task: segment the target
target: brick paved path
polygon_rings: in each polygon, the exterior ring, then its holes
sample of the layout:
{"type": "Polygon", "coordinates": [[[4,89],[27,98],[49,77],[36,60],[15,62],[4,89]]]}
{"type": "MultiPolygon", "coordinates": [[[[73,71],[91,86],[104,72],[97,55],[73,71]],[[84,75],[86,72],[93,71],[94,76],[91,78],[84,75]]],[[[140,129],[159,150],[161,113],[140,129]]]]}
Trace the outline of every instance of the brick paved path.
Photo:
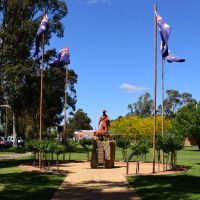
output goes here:
{"type": "Polygon", "coordinates": [[[87,162],[82,162],[78,163],[72,163],[64,164],[59,168],[67,171],[67,175],[64,181],[58,190],[53,196],[52,200],[111,200],[141,200],[135,192],[129,185],[126,180],[125,175],[126,172],[125,163],[119,163],[121,162],[115,164],[116,167],[112,169],[90,169],[90,164],[87,162]]]}

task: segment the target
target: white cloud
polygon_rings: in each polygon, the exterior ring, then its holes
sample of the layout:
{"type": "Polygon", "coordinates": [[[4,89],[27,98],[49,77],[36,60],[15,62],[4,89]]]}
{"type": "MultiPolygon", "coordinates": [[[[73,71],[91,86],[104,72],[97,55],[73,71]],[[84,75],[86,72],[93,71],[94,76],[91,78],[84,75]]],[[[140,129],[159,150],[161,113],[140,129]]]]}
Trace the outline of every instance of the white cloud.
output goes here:
{"type": "Polygon", "coordinates": [[[147,90],[147,88],[139,86],[133,85],[126,83],[124,83],[120,85],[120,88],[126,91],[131,92],[138,92],[142,91],[147,90]]]}
{"type": "Polygon", "coordinates": [[[108,3],[112,0],[80,0],[77,2],[81,3],[85,3],[91,5],[93,5],[99,3],[108,3]]]}

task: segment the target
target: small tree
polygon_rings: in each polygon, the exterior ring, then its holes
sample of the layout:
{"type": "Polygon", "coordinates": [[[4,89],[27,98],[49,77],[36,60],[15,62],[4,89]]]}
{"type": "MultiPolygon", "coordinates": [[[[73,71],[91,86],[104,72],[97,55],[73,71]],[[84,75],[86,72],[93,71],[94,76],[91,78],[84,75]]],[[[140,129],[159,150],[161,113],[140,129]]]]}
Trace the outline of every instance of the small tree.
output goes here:
{"type": "Polygon", "coordinates": [[[56,161],[57,171],[59,170],[59,166],[58,163],[59,165],[58,160],[59,154],[63,153],[64,151],[65,153],[65,146],[61,144],[58,142],[57,143],[55,147],[56,147],[54,150],[55,154],[56,152],[57,158],[56,160],[58,161],[56,161]]]}
{"type": "Polygon", "coordinates": [[[92,144],[92,139],[84,138],[80,140],[79,139],[79,144],[86,150],[87,154],[87,158],[89,161],[89,146],[93,145],[92,144]]]}
{"type": "Polygon", "coordinates": [[[139,158],[141,158],[141,160],[144,154],[145,156],[145,160],[146,158],[146,153],[148,153],[150,145],[149,141],[147,141],[143,139],[140,140],[136,142],[136,143],[132,145],[132,149],[135,154],[137,157],[136,172],[136,174],[139,173],[139,158]]]}
{"type": "Polygon", "coordinates": [[[156,142],[155,147],[157,151],[157,155],[158,163],[160,163],[161,158],[160,153],[162,149],[163,143],[163,139],[161,134],[158,134],[156,138],[156,142]]]}
{"type": "Polygon", "coordinates": [[[77,143],[73,140],[67,140],[65,144],[66,151],[69,153],[69,162],[71,159],[71,153],[75,151],[77,143]]]}
{"type": "Polygon", "coordinates": [[[127,155],[126,149],[130,147],[130,139],[126,137],[119,137],[117,140],[117,146],[122,149],[122,153],[123,159],[124,161],[126,159],[127,155]]]}
{"type": "Polygon", "coordinates": [[[147,140],[141,139],[139,140],[134,144],[131,146],[134,151],[135,151],[135,155],[137,155],[137,157],[145,155],[146,158],[146,155],[149,151],[150,146],[150,142],[147,140]]]}
{"type": "Polygon", "coordinates": [[[32,152],[33,156],[33,165],[35,165],[36,155],[39,151],[39,146],[38,139],[33,139],[31,140],[27,140],[25,143],[25,147],[27,150],[32,152]]]}
{"type": "Polygon", "coordinates": [[[168,133],[163,136],[162,143],[162,148],[163,152],[167,154],[167,164],[168,162],[169,155],[171,155],[171,163],[172,169],[174,169],[176,165],[177,153],[177,151],[182,149],[183,147],[183,138],[179,135],[174,134],[172,133],[168,133]]]}

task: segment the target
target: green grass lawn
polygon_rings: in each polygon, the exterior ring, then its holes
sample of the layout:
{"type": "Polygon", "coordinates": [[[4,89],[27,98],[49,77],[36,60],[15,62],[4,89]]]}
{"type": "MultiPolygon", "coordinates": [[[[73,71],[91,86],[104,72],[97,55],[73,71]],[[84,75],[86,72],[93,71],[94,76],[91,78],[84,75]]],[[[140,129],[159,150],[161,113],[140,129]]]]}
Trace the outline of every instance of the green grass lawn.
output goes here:
{"type": "Polygon", "coordinates": [[[31,162],[30,157],[28,161],[28,159],[21,159],[5,161],[0,161],[0,199],[3,200],[19,200],[17,199],[24,200],[49,200],[60,185],[62,182],[64,178],[64,176],[60,175],[54,175],[42,173],[30,172],[23,172],[18,166],[23,163],[30,162],[31,162]]]}
{"type": "Polygon", "coordinates": [[[178,153],[178,159],[177,161],[179,165],[184,165],[189,167],[189,171],[181,173],[172,175],[152,176],[141,176],[131,177],[127,179],[131,185],[136,191],[140,197],[144,200],[196,200],[200,200],[200,185],[199,187],[200,179],[200,153],[197,147],[186,147],[178,153]]]}
{"type": "MultiPolygon", "coordinates": [[[[21,164],[26,163],[32,163],[30,156],[25,158],[17,158],[14,160],[0,161],[0,199],[4,200],[49,200],[60,185],[64,178],[64,176],[58,175],[52,175],[43,173],[23,172],[21,168],[17,167],[21,164]]],[[[76,160],[80,161],[83,160],[87,160],[87,154],[85,150],[79,146],[76,151],[71,154],[71,160],[76,160]]],[[[5,150],[0,150],[0,158],[3,157],[13,155],[18,155],[25,152],[23,149],[9,149],[5,150]]],[[[121,159],[122,157],[120,149],[117,149],[116,158],[121,159]]],[[[69,153],[65,153],[65,160],[68,160],[69,153]]],[[[59,155],[59,160],[63,161],[63,154],[59,155]]],[[[55,153],[53,156],[54,160],[56,159],[55,153]]],[[[90,150],[90,157],[91,155],[91,148],[90,150]]]]}
{"type": "MultiPolygon", "coordinates": [[[[64,178],[64,176],[54,175],[47,174],[43,173],[23,172],[21,168],[17,167],[21,164],[26,163],[32,163],[30,156],[25,158],[17,158],[14,160],[0,161],[0,199],[4,200],[19,200],[17,199],[24,200],[49,200],[60,185],[64,178]]],[[[82,160],[87,160],[87,154],[85,150],[79,146],[78,146],[77,150],[71,154],[71,160],[81,161],[82,160]]],[[[6,150],[0,150],[0,158],[11,155],[18,155],[25,152],[23,149],[10,149],[6,150]]],[[[122,160],[122,156],[121,149],[116,148],[116,160],[122,160]]],[[[65,160],[68,160],[69,153],[65,153],[65,160]]],[[[63,154],[59,155],[59,160],[62,161],[63,159],[63,154]]],[[[55,153],[53,156],[54,160],[56,159],[55,153]]],[[[91,148],[90,150],[90,157],[91,155],[91,148]]]]}
{"type": "MultiPolygon", "coordinates": [[[[186,172],[181,173],[172,175],[152,176],[142,176],[132,177],[128,179],[132,186],[143,200],[200,200],[200,185],[199,187],[200,179],[200,153],[196,147],[192,147],[181,150],[178,154],[178,164],[188,166],[189,170],[186,172]]],[[[64,176],[28,172],[24,172],[18,167],[18,165],[26,162],[33,163],[29,156],[25,158],[19,158],[14,160],[4,161],[0,161],[0,199],[13,200],[17,199],[24,200],[28,199],[29,200],[35,199],[40,200],[46,200],[51,198],[53,194],[57,189],[62,182],[64,178],[64,176]]],[[[79,146],[77,150],[71,154],[71,160],[87,160],[87,154],[85,150],[79,146]]],[[[122,153],[120,148],[116,148],[116,160],[122,160],[122,153]]],[[[7,152],[0,152],[0,156],[8,154],[20,154],[15,150],[10,150],[7,152]]],[[[151,161],[152,157],[152,150],[147,155],[147,161],[151,161]]],[[[69,153],[65,153],[65,160],[68,160],[69,153]]],[[[63,160],[63,156],[62,153],[59,157],[59,160],[63,160]]],[[[129,149],[127,155],[132,151],[129,149]]],[[[54,153],[54,160],[56,159],[56,155],[54,153]]],[[[136,158],[131,159],[135,160],[136,158]]],[[[90,153],[91,156],[91,150],[90,153]]]]}

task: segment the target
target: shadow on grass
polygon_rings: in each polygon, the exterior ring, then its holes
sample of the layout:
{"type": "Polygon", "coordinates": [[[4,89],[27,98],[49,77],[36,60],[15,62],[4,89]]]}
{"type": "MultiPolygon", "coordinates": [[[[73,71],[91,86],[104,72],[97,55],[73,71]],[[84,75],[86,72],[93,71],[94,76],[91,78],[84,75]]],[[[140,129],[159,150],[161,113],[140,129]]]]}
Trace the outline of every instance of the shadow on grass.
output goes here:
{"type": "Polygon", "coordinates": [[[20,164],[31,163],[32,163],[32,159],[24,159],[16,160],[18,159],[15,159],[11,160],[5,160],[7,161],[3,160],[0,160],[0,168],[5,168],[16,167],[20,165],[20,164]]]}
{"type": "Polygon", "coordinates": [[[45,200],[50,199],[59,186],[62,182],[64,177],[60,175],[48,175],[39,173],[27,172],[24,172],[20,173],[16,173],[2,174],[0,177],[0,181],[1,185],[0,190],[0,199],[13,200],[19,200],[17,199],[24,200],[37,200],[45,200]]]}
{"type": "Polygon", "coordinates": [[[128,178],[130,184],[142,198],[144,200],[150,200],[154,199],[165,200],[199,200],[200,198],[200,192],[199,187],[200,177],[195,176],[183,175],[170,175],[168,176],[148,176],[132,177],[128,178]]]}
{"type": "Polygon", "coordinates": [[[198,149],[186,149],[183,151],[191,151],[196,152],[200,152],[200,150],[198,149]]]}

